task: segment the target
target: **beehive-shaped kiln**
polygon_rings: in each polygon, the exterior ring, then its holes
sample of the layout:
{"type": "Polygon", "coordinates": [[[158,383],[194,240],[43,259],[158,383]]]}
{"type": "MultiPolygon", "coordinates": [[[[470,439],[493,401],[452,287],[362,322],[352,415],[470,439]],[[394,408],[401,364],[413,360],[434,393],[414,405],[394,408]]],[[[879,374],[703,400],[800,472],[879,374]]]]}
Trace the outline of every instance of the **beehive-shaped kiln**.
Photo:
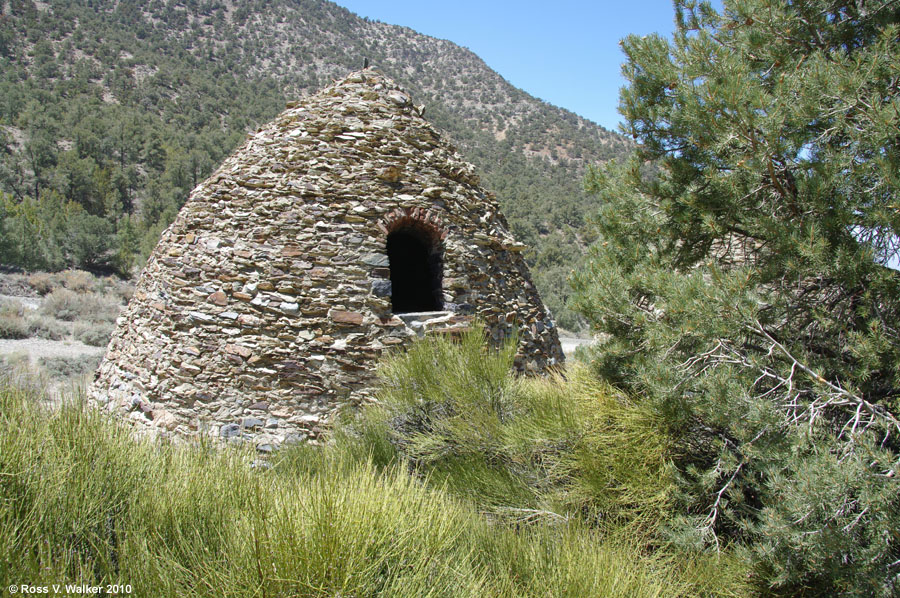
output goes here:
{"type": "Polygon", "coordinates": [[[368,399],[376,364],[383,352],[429,332],[453,332],[480,319],[496,341],[518,330],[517,368],[539,372],[563,360],[557,333],[533,285],[521,253],[524,247],[514,240],[494,198],[481,188],[471,166],[429,125],[407,95],[377,71],[368,68],[294,104],[253,136],[207,180],[197,187],[150,257],[127,309],[120,318],[90,394],[96,401],[134,420],[171,433],[207,433],[227,437],[252,435],[263,451],[283,441],[315,436],[335,408],[368,399]]]}

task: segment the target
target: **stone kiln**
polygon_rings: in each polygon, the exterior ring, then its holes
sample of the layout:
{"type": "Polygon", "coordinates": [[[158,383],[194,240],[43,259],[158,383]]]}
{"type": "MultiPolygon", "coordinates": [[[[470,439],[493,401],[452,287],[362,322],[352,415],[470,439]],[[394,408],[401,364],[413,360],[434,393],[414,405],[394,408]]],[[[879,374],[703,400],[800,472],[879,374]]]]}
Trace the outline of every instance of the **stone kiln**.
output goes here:
{"type": "Polygon", "coordinates": [[[90,395],[108,408],[161,431],[185,434],[207,433],[227,437],[250,435],[264,451],[284,441],[314,437],[336,407],[368,400],[377,360],[386,349],[404,345],[421,334],[453,332],[468,327],[477,317],[495,341],[519,331],[518,369],[535,373],[564,360],[557,333],[533,285],[521,254],[524,247],[513,239],[493,197],[480,188],[472,167],[429,125],[407,95],[377,71],[367,68],[293,105],[252,137],[193,193],[152,254],[131,301],[118,323],[90,395]]]}

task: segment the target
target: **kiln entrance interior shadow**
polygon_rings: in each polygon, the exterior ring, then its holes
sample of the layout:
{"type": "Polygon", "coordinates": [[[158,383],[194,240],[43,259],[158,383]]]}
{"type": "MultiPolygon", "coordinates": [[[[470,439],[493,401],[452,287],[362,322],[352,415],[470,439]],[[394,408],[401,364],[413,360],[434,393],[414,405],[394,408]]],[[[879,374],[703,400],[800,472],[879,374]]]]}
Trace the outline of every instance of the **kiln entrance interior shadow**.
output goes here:
{"type": "Polygon", "coordinates": [[[428,244],[416,234],[408,231],[395,231],[387,236],[387,253],[389,258],[392,293],[392,309],[394,313],[404,313],[430,311],[437,311],[441,309],[441,252],[432,251],[428,244]]]}

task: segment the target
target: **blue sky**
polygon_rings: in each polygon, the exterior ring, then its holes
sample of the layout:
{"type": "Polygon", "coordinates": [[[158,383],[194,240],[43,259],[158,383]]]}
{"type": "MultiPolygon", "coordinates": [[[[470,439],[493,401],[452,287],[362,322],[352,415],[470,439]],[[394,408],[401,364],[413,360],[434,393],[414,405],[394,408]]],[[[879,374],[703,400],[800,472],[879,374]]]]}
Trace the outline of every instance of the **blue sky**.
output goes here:
{"type": "Polygon", "coordinates": [[[642,35],[655,32],[668,36],[673,29],[674,13],[671,0],[620,0],[616,2],[595,2],[566,0],[544,1],[470,0],[440,1],[418,0],[336,0],[338,4],[361,16],[391,24],[406,26],[424,34],[452,41],[473,51],[492,68],[514,85],[543,100],[568,109],[609,129],[616,130],[620,117],[617,111],[619,89],[624,83],[619,70],[624,58],[618,42],[631,32],[642,35]]]}

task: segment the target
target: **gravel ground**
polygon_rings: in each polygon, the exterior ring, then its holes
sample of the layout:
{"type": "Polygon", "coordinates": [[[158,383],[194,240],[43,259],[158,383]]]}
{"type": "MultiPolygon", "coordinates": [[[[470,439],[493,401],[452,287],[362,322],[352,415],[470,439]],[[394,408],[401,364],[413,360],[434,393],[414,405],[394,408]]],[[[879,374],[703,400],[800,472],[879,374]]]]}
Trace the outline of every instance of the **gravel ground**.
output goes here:
{"type": "Polygon", "coordinates": [[[571,357],[579,346],[593,343],[594,339],[586,339],[567,337],[560,337],[560,341],[564,353],[567,357],[571,357]]]}
{"type": "MultiPolygon", "coordinates": [[[[84,355],[96,355],[104,352],[106,347],[96,347],[88,345],[76,340],[51,340],[36,338],[26,339],[0,339],[0,356],[15,354],[28,353],[30,364],[37,364],[41,358],[50,357],[76,357],[84,355]]],[[[0,294],[0,299],[19,301],[26,309],[33,310],[38,309],[42,300],[40,297],[27,297],[6,295],[0,294]]]]}
{"type": "MultiPolygon", "coordinates": [[[[30,364],[37,364],[42,357],[73,357],[103,353],[104,348],[90,346],[75,340],[60,340],[56,341],[36,338],[26,339],[0,339],[0,356],[15,354],[28,353],[30,364]]],[[[40,297],[25,297],[0,294],[0,299],[6,299],[20,302],[26,309],[35,310],[39,308],[41,301],[40,297]]]]}
{"type": "Polygon", "coordinates": [[[75,357],[85,355],[94,355],[101,354],[105,351],[105,347],[94,347],[75,340],[69,340],[55,341],[35,338],[10,340],[0,338],[0,355],[5,355],[17,353],[28,353],[31,363],[37,363],[40,358],[47,357],[75,357]]]}

